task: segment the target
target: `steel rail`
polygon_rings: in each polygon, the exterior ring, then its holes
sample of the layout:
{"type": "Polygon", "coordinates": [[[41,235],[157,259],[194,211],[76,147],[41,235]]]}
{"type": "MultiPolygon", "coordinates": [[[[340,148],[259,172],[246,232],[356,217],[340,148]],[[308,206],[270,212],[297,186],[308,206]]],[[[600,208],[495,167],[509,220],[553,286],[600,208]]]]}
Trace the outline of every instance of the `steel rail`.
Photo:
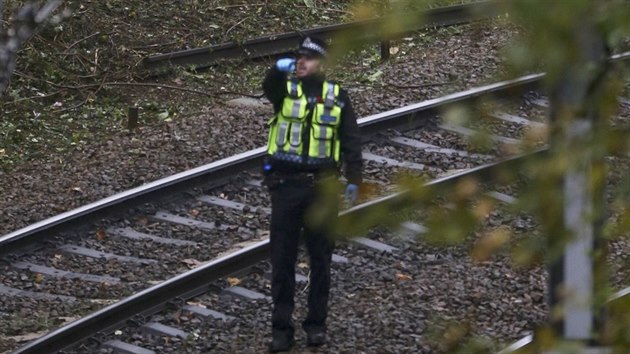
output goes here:
{"type": "MultiPolygon", "coordinates": [[[[209,262],[199,267],[129,297],[58,329],[17,349],[13,354],[35,354],[52,353],[70,347],[88,339],[97,333],[104,333],[123,326],[129,318],[138,314],[149,315],[164,309],[173,298],[187,299],[208,291],[211,283],[251,267],[268,258],[270,250],[268,238],[236,252],[209,262]]],[[[423,187],[432,188],[446,188],[465,179],[473,177],[490,183],[499,176],[498,171],[512,170],[526,161],[543,156],[548,152],[546,148],[534,152],[507,159],[499,162],[488,164],[426,183],[423,187]]],[[[417,202],[409,198],[411,192],[407,191],[365,203],[343,211],[339,215],[340,219],[356,219],[373,210],[398,210],[417,202]]],[[[630,301],[630,289],[627,289],[610,298],[616,301],[630,301]]],[[[531,338],[526,338],[509,347],[513,349],[522,348],[531,342],[531,338]]]]}
{"type": "MultiPolygon", "coordinates": [[[[269,256],[269,240],[267,239],[229,255],[220,258],[129,297],[58,329],[17,349],[13,354],[49,353],[58,351],[81,342],[100,332],[104,332],[120,326],[133,314],[151,314],[163,308],[174,298],[189,298],[209,290],[209,284],[224,277],[251,267],[269,256]]],[[[469,94],[459,93],[446,96],[441,99],[431,100],[406,108],[390,111],[389,119],[387,113],[377,114],[360,120],[360,127],[367,132],[383,124],[389,123],[390,119],[405,119],[413,126],[409,121],[421,116],[423,112],[434,112],[437,102],[443,102],[444,105],[469,103],[485,95],[501,95],[503,91],[527,87],[539,82],[545,75],[536,74],[505,82],[465,91],[469,94]]],[[[495,163],[488,164],[426,183],[423,187],[436,188],[448,187],[470,177],[481,178],[486,182],[491,181],[500,176],[498,171],[512,170],[527,160],[544,156],[547,152],[546,148],[495,163]]],[[[409,207],[411,203],[418,203],[411,191],[405,191],[359,205],[339,213],[340,222],[352,220],[377,210],[393,210],[409,207]]],[[[152,183],[148,189],[143,191],[142,187],[120,194],[123,203],[132,198],[135,193],[145,197],[154,192],[161,183],[170,186],[178,181],[186,182],[188,178],[194,179],[207,173],[222,171],[220,161],[196,169],[189,175],[190,171],[152,183]]],[[[247,165],[265,155],[264,147],[238,155],[247,165]]],[[[629,300],[630,289],[618,294],[616,301],[629,300]]],[[[614,61],[622,60],[630,57],[630,53],[624,53],[610,58],[614,61]]],[[[231,169],[238,165],[238,159],[231,158],[225,160],[231,169]]],[[[110,205],[116,200],[113,196],[106,204],[110,205]]],[[[88,212],[80,208],[82,214],[88,212]]]]}
{"type": "MultiPolygon", "coordinates": [[[[122,326],[125,321],[136,314],[141,314],[145,315],[157,312],[167,306],[168,302],[175,298],[190,298],[205,292],[209,289],[209,284],[222,278],[254,266],[261,261],[267,259],[270,251],[269,240],[267,239],[231,254],[220,258],[129,297],[58,329],[16,350],[13,354],[37,354],[50,353],[58,351],[81,342],[100,332],[105,332],[122,326]]],[[[525,160],[545,152],[542,150],[534,153],[526,154],[499,162],[489,164],[430,182],[425,186],[446,186],[472,176],[488,176],[484,181],[489,181],[496,176],[495,172],[502,169],[511,168],[525,160]]],[[[377,201],[372,201],[341,212],[340,218],[352,216],[357,217],[367,208],[386,208],[392,206],[390,198],[383,198],[377,201]]]]}
{"type": "MultiPolygon", "coordinates": [[[[118,215],[133,207],[149,201],[159,201],[168,196],[232,176],[237,173],[260,166],[267,149],[261,147],[155,181],[38,222],[0,237],[0,256],[6,255],[22,247],[47,238],[56,233],[69,230],[109,215],[118,215]]],[[[359,119],[358,122],[362,135],[367,136],[391,127],[399,127],[403,129],[412,129],[423,124],[424,119],[434,116],[439,110],[451,105],[472,105],[482,97],[506,98],[517,92],[535,89],[541,82],[543,74],[534,74],[511,80],[472,89],[366,117],[359,119]]]]}
{"type": "MultiPolygon", "coordinates": [[[[355,225],[362,224],[370,227],[375,226],[379,218],[374,218],[375,215],[382,215],[383,211],[394,212],[407,208],[411,205],[421,204],[422,200],[411,190],[403,190],[403,191],[369,201],[346,210],[339,214],[339,225],[355,225]],[[361,220],[370,220],[370,224],[367,224],[361,220]]],[[[475,178],[480,181],[486,182],[494,180],[504,171],[518,171],[518,167],[522,167],[522,164],[525,158],[531,159],[544,157],[548,153],[548,148],[541,148],[526,154],[505,159],[499,163],[488,164],[480,166],[452,175],[433,180],[423,185],[423,189],[449,188],[450,187],[466,178],[475,178]]]]}
{"type": "MultiPolygon", "coordinates": [[[[532,335],[527,335],[495,354],[531,354],[540,352],[539,348],[536,347],[535,337],[532,335]]],[[[609,313],[619,315],[619,312],[615,312],[611,309],[617,308],[622,309],[625,313],[630,307],[630,287],[627,287],[609,296],[606,302],[606,306],[609,310],[609,313]]]]}
{"type": "MultiPolygon", "coordinates": [[[[149,69],[157,69],[172,66],[186,66],[200,68],[208,67],[223,59],[231,59],[238,58],[251,59],[280,54],[287,53],[296,47],[300,38],[308,36],[316,36],[326,39],[351,35],[363,35],[362,40],[377,39],[373,34],[370,39],[369,34],[374,32],[374,28],[382,28],[383,24],[396,20],[393,16],[319,27],[302,31],[263,36],[248,40],[242,43],[231,42],[205,47],[151,56],[142,59],[144,66],[149,69]]],[[[476,20],[494,17],[498,15],[498,9],[488,1],[481,2],[431,9],[417,14],[418,17],[422,16],[426,21],[418,21],[418,25],[410,29],[401,30],[395,33],[388,33],[389,40],[411,32],[425,28],[445,26],[464,23],[476,20]]]]}

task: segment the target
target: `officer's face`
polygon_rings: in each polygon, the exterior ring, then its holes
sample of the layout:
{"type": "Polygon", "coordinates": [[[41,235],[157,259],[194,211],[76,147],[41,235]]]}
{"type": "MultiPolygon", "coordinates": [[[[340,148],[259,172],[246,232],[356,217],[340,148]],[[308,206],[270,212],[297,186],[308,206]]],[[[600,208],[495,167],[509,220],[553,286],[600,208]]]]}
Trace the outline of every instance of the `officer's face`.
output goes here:
{"type": "Polygon", "coordinates": [[[307,56],[301,55],[303,56],[299,56],[297,60],[296,75],[299,79],[311,75],[320,73],[323,69],[323,64],[320,58],[311,56],[307,56]]]}

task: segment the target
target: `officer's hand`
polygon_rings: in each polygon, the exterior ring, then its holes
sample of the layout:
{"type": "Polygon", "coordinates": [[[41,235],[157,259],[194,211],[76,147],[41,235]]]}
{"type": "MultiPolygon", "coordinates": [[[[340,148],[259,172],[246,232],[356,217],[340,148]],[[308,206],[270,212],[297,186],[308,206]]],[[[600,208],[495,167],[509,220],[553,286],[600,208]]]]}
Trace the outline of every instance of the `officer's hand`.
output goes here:
{"type": "Polygon", "coordinates": [[[355,184],[348,184],[346,187],[345,193],[344,195],[345,199],[348,204],[353,205],[355,204],[358,198],[359,187],[355,184]]]}
{"type": "Polygon", "coordinates": [[[282,58],[277,61],[276,64],[277,69],[284,72],[291,72],[295,70],[296,62],[296,60],[292,58],[282,58]]]}

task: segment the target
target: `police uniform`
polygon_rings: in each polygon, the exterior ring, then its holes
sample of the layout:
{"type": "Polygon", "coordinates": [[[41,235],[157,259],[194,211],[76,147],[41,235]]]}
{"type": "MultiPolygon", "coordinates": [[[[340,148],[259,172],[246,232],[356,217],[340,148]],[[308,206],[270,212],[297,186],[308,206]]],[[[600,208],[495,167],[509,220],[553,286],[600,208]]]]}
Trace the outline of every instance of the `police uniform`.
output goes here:
{"type": "MultiPolygon", "coordinates": [[[[325,339],[325,329],[330,282],[330,267],[334,243],[330,228],[338,213],[338,193],[332,198],[325,196],[331,194],[323,189],[326,180],[337,179],[341,164],[345,165],[345,175],[349,184],[357,185],[361,184],[361,139],[355,115],[346,91],[335,82],[326,80],[322,73],[301,78],[292,78],[274,65],[267,74],[263,84],[264,93],[273,104],[275,115],[269,122],[269,137],[265,167],[265,182],[270,189],[272,209],[270,236],[272,273],[272,296],[273,300],[272,327],[273,340],[270,349],[275,352],[292,347],[294,329],[291,319],[294,307],[295,269],[299,237],[303,235],[310,261],[308,313],[302,324],[308,336],[308,345],[320,345],[325,339]]],[[[323,42],[308,38],[299,47],[303,50],[324,49],[323,42]]]]}

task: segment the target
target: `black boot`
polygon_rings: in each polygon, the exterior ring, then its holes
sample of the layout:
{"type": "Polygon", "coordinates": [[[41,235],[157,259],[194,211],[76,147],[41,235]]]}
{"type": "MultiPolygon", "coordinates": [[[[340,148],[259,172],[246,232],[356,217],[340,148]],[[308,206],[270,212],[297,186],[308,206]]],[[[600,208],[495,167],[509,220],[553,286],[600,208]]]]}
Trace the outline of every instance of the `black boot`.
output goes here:
{"type": "Polygon", "coordinates": [[[290,331],[273,331],[272,336],[272,340],[269,346],[269,352],[274,353],[288,351],[293,347],[295,343],[293,333],[290,331]]]}
{"type": "Polygon", "coordinates": [[[326,333],[324,329],[318,328],[314,328],[316,329],[309,329],[307,332],[307,345],[310,346],[320,346],[326,343],[326,333]]]}

